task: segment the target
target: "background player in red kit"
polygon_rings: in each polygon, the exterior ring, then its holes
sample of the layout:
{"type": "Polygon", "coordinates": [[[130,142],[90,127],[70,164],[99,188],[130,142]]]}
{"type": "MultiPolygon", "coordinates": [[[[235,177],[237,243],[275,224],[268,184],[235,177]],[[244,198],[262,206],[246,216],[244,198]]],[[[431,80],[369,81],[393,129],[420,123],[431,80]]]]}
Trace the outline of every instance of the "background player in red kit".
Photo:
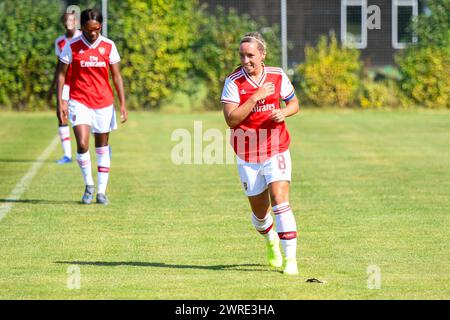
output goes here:
{"type": "Polygon", "coordinates": [[[106,195],[106,189],[109,176],[110,161],[109,133],[116,128],[113,91],[109,83],[109,71],[111,71],[112,79],[118,95],[122,123],[127,120],[128,114],[126,109],[123,82],[119,67],[120,58],[114,42],[100,35],[102,20],[102,15],[98,10],[88,9],[81,12],[81,23],[82,35],[68,43],[64,48],[59,58],[61,62],[58,71],[58,111],[61,118],[65,119],[69,116],[77,142],[77,161],[81,169],[86,187],[82,199],[82,203],[89,204],[93,201],[94,187],[89,149],[89,141],[90,131],[94,133],[98,168],[98,190],[96,198],[97,203],[108,205],[109,201],[106,195]],[[70,79],[70,98],[67,107],[63,102],[62,96],[65,77],[70,63],[72,68],[72,75],[70,79]]]}
{"type": "Polygon", "coordinates": [[[266,239],[269,264],[275,267],[282,267],[283,261],[279,246],[280,240],[285,256],[283,273],[291,275],[299,274],[296,259],[297,233],[296,222],[289,204],[289,183],[291,179],[291,162],[289,148],[290,138],[284,120],[288,117],[298,112],[299,106],[292,84],[281,68],[268,67],[263,64],[266,56],[266,45],[262,36],[256,31],[245,35],[240,42],[240,54],[241,66],[226,78],[221,100],[224,106],[224,114],[226,122],[232,130],[231,142],[237,155],[238,169],[239,175],[253,212],[252,217],[252,222],[255,227],[266,239]],[[270,212],[271,206],[275,216],[277,233],[273,228],[273,219],[270,212]],[[280,99],[285,101],[287,107],[280,109],[280,99]]]}
{"type": "MultiPolygon", "coordinates": [[[[73,38],[75,38],[81,35],[81,31],[76,29],[77,22],[75,14],[71,13],[65,13],[62,17],[62,21],[66,31],[64,35],[59,36],[55,41],[55,53],[58,58],[57,62],[59,63],[59,56],[66,43],[67,43],[73,38]]],[[[70,131],[68,126],[67,119],[61,119],[57,111],[59,127],[58,132],[61,140],[63,152],[63,157],[56,162],[59,164],[71,163],[72,159],[72,154],[70,138],[70,131]]],[[[69,67],[63,89],[63,103],[67,103],[69,99],[71,68],[69,67]]],[[[50,87],[48,94],[48,100],[50,101],[53,95],[53,92],[55,88],[57,75],[58,66],[56,66],[54,78],[50,87]]]]}

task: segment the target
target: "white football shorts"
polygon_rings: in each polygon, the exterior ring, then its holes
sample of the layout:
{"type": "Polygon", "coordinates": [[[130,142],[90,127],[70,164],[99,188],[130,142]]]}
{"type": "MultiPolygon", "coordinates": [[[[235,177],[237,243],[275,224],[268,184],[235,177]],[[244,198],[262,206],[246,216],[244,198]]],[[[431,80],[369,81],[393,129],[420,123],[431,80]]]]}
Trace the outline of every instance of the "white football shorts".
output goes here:
{"type": "Polygon", "coordinates": [[[69,117],[72,127],[79,125],[90,125],[92,133],[107,133],[113,130],[117,129],[116,119],[114,105],[99,109],[95,109],[89,108],[82,104],[70,98],[68,105],[69,117]]]}
{"type": "Polygon", "coordinates": [[[287,150],[282,153],[275,155],[261,163],[249,163],[237,157],[237,163],[239,176],[245,192],[247,196],[255,196],[260,194],[265,191],[270,183],[277,181],[291,181],[292,164],[289,150],[287,150]]]}
{"type": "Polygon", "coordinates": [[[68,101],[69,100],[70,90],[70,86],[65,84],[64,84],[62,92],[62,100],[68,101]]]}

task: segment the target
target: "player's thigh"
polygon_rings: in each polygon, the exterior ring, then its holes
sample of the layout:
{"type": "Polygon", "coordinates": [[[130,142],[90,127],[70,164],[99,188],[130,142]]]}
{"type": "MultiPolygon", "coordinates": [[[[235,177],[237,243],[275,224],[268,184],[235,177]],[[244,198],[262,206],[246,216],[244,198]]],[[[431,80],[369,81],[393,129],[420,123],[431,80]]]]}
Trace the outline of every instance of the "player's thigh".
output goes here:
{"type": "Polygon", "coordinates": [[[282,153],[272,156],[271,158],[264,162],[263,168],[263,172],[267,185],[277,181],[291,181],[292,165],[290,154],[289,150],[287,150],[282,153]]]}
{"type": "Polygon", "coordinates": [[[90,111],[88,107],[74,100],[69,100],[68,103],[68,107],[69,119],[71,124],[73,128],[80,125],[86,125],[90,127],[92,126],[90,111]]]}
{"type": "Polygon", "coordinates": [[[292,164],[289,150],[287,150],[282,153],[275,155],[265,162],[264,169],[264,176],[266,180],[268,187],[272,205],[276,205],[285,202],[289,201],[289,184],[291,180],[292,168],[292,164]]]}
{"type": "Polygon", "coordinates": [[[117,129],[115,110],[113,105],[104,108],[98,109],[91,109],[92,132],[96,134],[99,133],[108,133],[113,130],[117,129]]]}
{"type": "Polygon", "coordinates": [[[80,124],[73,127],[73,129],[75,137],[77,144],[77,152],[79,153],[83,153],[88,152],[89,148],[90,126],[84,124],[80,124]]]}
{"type": "Polygon", "coordinates": [[[262,165],[257,163],[248,163],[243,161],[238,158],[238,172],[241,182],[243,188],[245,193],[249,197],[256,196],[260,194],[267,189],[267,185],[262,172],[262,165]]]}

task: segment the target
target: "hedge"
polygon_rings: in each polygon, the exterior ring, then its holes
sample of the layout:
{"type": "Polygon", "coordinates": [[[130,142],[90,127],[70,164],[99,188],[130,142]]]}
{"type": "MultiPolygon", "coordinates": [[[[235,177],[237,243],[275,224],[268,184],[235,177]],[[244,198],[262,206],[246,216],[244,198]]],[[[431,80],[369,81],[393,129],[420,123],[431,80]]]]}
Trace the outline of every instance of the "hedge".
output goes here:
{"type": "Polygon", "coordinates": [[[33,110],[48,107],[45,97],[53,77],[55,64],[57,60],[54,54],[54,40],[62,31],[60,25],[60,10],[58,2],[49,0],[26,0],[16,1],[0,0],[0,106],[22,110],[33,110]]]}

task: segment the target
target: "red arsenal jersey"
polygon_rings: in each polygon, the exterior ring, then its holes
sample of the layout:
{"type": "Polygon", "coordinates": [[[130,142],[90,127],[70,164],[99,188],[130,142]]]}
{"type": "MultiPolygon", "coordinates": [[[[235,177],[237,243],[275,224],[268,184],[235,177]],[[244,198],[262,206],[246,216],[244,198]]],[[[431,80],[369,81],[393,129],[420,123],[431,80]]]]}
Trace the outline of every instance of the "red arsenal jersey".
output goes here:
{"type": "Polygon", "coordinates": [[[254,81],[242,66],[238,68],[226,78],[225,85],[222,93],[221,102],[238,104],[240,106],[248,100],[260,86],[267,82],[275,84],[275,93],[261,100],[259,100],[247,118],[234,128],[232,128],[231,143],[238,157],[248,162],[262,162],[275,155],[283,152],[289,148],[290,139],[285,122],[278,123],[270,119],[273,110],[280,109],[280,100],[288,101],[295,96],[294,88],[287,76],[281,68],[263,66],[263,72],[258,82],[254,81]]]}
{"type": "MultiPolygon", "coordinates": [[[[65,35],[62,35],[55,40],[55,53],[57,57],[59,57],[64,47],[69,40],[65,35]]],[[[66,85],[70,85],[70,79],[72,71],[71,65],[70,64],[66,74],[65,83],[66,85]]],[[[74,39],[82,34],[81,30],[76,30],[72,38],[73,39],[74,39]]]]}
{"type": "Polygon", "coordinates": [[[70,98],[92,109],[99,109],[112,105],[114,100],[113,92],[109,80],[109,69],[110,65],[120,62],[120,57],[113,41],[101,36],[92,45],[87,41],[83,34],[81,36],[69,42],[64,48],[59,58],[61,62],[68,64],[72,64],[72,70],[73,74],[70,83],[70,98]]]}

